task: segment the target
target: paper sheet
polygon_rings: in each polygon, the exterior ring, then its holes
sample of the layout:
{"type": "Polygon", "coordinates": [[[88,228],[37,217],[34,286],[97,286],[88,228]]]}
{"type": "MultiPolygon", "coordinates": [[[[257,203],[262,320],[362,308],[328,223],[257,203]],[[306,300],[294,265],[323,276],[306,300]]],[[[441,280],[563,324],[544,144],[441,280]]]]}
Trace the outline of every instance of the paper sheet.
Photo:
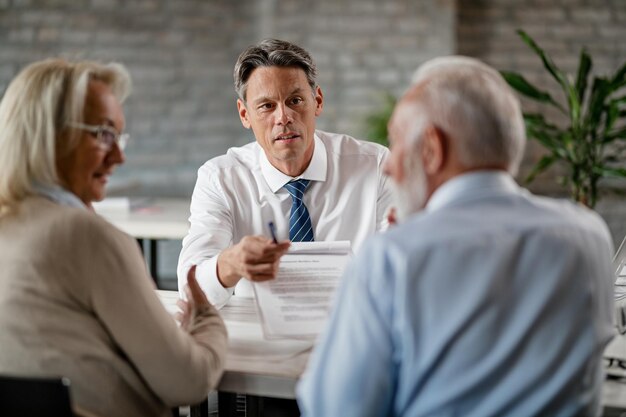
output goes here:
{"type": "Polygon", "coordinates": [[[254,284],[254,288],[265,338],[314,338],[319,334],[325,325],[332,299],[351,253],[349,241],[340,242],[319,242],[293,243],[291,249],[281,260],[277,277],[273,280],[254,284]]]}

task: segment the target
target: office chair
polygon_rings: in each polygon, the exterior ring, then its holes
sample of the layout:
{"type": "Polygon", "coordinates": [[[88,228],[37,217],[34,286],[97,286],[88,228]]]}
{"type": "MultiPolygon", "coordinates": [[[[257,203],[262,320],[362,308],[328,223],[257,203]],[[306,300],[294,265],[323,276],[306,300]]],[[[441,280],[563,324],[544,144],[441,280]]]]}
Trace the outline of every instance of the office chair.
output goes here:
{"type": "Polygon", "coordinates": [[[66,378],[44,378],[22,377],[0,375],[0,415],[4,417],[73,417],[70,398],[70,381],[66,378]]]}

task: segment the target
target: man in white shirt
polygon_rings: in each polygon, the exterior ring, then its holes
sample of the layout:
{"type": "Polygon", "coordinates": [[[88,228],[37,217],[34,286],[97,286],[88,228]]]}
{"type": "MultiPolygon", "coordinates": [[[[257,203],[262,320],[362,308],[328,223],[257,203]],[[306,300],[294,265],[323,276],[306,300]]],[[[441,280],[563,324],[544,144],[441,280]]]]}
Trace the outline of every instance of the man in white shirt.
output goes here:
{"type": "Polygon", "coordinates": [[[251,281],[263,281],[275,278],[280,258],[288,249],[291,241],[323,241],[350,240],[355,251],[366,237],[387,227],[386,214],[390,200],[390,191],[381,168],[389,150],[377,144],[359,141],[349,136],[315,130],[315,121],[323,109],[323,93],[315,81],[316,68],[308,52],[289,42],[269,39],[247,49],[240,56],[234,70],[235,85],[238,95],[237,106],[242,125],[253,132],[257,141],[238,148],[232,148],[224,155],[211,159],[200,168],[191,203],[190,230],[184,240],[178,266],[179,284],[185,281],[190,266],[197,265],[196,276],[208,299],[220,309],[235,291],[240,295],[252,295],[251,281]],[[275,223],[277,242],[270,238],[269,221],[275,223]]]}
{"type": "Polygon", "coordinates": [[[473,58],[445,57],[428,62],[419,69],[414,84],[395,109],[389,127],[392,152],[385,166],[397,189],[398,226],[367,241],[346,270],[328,327],[317,345],[297,391],[302,416],[348,417],[387,416],[473,417],[518,416],[597,416],[601,413],[602,352],[613,334],[612,318],[613,298],[612,242],[607,226],[596,212],[569,202],[534,196],[517,185],[513,178],[522,157],[525,140],[524,124],[518,101],[498,72],[473,58]]]}

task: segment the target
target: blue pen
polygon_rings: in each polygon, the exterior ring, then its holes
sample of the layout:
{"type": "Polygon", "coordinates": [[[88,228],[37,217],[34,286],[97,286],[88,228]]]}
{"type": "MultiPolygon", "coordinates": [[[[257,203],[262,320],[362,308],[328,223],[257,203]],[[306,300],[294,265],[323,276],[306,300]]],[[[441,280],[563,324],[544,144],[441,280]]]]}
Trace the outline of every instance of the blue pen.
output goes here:
{"type": "Polygon", "coordinates": [[[272,220],[268,223],[268,225],[272,239],[273,239],[273,243],[277,244],[278,242],[276,235],[275,226],[272,220]]]}

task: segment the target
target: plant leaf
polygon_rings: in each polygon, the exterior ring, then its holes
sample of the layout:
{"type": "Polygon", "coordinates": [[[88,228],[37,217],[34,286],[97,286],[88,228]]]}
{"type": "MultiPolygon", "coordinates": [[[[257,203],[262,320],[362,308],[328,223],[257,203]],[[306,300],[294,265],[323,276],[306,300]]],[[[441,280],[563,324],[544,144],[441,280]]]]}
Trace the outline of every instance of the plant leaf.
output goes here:
{"type": "Polygon", "coordinates": [[[553,155],[546,155],[541,158],[535,165],[532,170],[529,174],[524,181],[528,183],[532,182],[536,176],[543,172],[549,167],[557,160],[557,156],[553,155]]]}
{"type": "Polygon", "coordinates": [[[595,77],[592,86],[590,99],[587,113],[586,124],[588,127],[588,131],[597,133],[598,128],[601,122],[602,114],[606,108],[605,104],[606,98],[611,94],[611,87],[610,83],[607,79],[599,77],[595,77]]]}
{"type": "Polygon", "coordinates": [[[579,102],[583,104],[588,81],[588,76],[590,72],[592,66],[592,62],[591,58],[584,48],[581,51],[579,63],[578,71],[576,79],[575,86],[579,102]]]}
{"type": "Polygon", "coordinates": [[[608,132],[604,135],[604,138],[603,143],[605,144],[613,141],[617,139],[626,139],[626,127],[622,127],[622,128],[608,132]]]}
{"type": "Polygon", "coordinates": [[[626,96],[622,96],[611,100],[610,105],[614,105],[617,107],[618,111],[617,117],[618,119],[624,117],[626,117],[626,107],[623,107],[624,104],[626,104],[626,96]]]}
{"type": "Polygon", "coordinates": [[[524,113],[523,115],[526,125],[532,125],[534,129],[535,127],[540,128],[544,130],[551,131],[558,131],[559,129],[557,126],[545,120],[545,118],[542,114],[536,113],[524,113]]]}
{"type": "Polygon", "coordinates": [[[387,125],[396,103],[397,99],[391,93],[385,93],[382,97],[383,102],[380,108],[376,111],[369,114],[365,119],[365,137],[369,140],[381,144],[385,146],[389,146],[388,137],[387,125]]]}
{"type": "Polygon", "coordinates": [[[558,108],[562,111],[565,112],[561,105],[552,98],[550,94],[537,88],[529,82],[522,76],[514,72],[505,71],[501,71],[501,74],[505,80],[509,85],[520,93],[526,96],[541,102],[550,103],[558,108]]]}
{"type": "Polygon", "coordinates": [[[565,147],[560,144],[564,141],[551,132],[547,132],[539,128],[537,128],[531,125],[526,125],[527,136],[538,141],[553,154],[564,160],[572,161],[575,156],[568,151],[565,147]]]}
{"type": "Polygon", "coordinates": [[[569,84],[565,75],[553,62],[550,57],[546,55],[546,54],[526,32],[522,30],[518,30],[517,32],[522,39],[541,59],[545,67],[548,71],[563,88],[566,91],[569,84]]]}
{"type": "Polygon", "coordinates": [[[567,86],[566,93],[567,94],[570,111],[570,115],[572,120],[572,127],[578,131],[582,129],[583,121],[581,117],[581,113],[582,107],[577,95],[575,88],[568,84],[567,86]]]}
{"type": "Polygon", "coordinates": [[[569,82],[566,75],[556,66],[552,60],[537,44],[527,33],[522,30],[518,30],[517,32],[522,39],[541,59],[545,67],[549,72],[561,86],[564,93],[567,99],[570,111],[570,116],[572,120],[573,127],[578,130],[582,126],[580,115],[581,111],[581,107],[576,90],[569,82]]]}
{"type": "Polygon", "coordinates": [[[563,146],[563,151],[565,155],[568,155],[564,158],[572,162],[579,160],[577,153],[582,147],[580,141],[576,139],[580,137],[573,136],[572,130],[564,130],[566,131],[561,131],[558,137],[563,146]]]}
{"type": "Polygon", "coordinates": [[[543,131],[543,130],[532,125],[526,124],[526,129],[528,137],[538,140],[541,144],[550,150],[553,151],[555,147],[555,141],[553,137],[550,133],[543,131]]]}
{"type": "Polygon", "coordinates": [[[595,166],[593,169],[594,173],[603,177],[607,177],[620,178],[626,177],[626,168],[617,168],[602,166],[595,166]]]}
{"type": "Polygon", "coordinates": [[[626,95],[615,98],[610,102],[615,103],[619,105],[622,104],[626,103],[626,95]]]}
{"type": "Polygon", "coordinates": [[[617,104],[613,101],[611,101],[604,111],[606,111],[605,124],[604,130],[606,134],[613,126],[619,115],[619,108],[617,104]]]}

